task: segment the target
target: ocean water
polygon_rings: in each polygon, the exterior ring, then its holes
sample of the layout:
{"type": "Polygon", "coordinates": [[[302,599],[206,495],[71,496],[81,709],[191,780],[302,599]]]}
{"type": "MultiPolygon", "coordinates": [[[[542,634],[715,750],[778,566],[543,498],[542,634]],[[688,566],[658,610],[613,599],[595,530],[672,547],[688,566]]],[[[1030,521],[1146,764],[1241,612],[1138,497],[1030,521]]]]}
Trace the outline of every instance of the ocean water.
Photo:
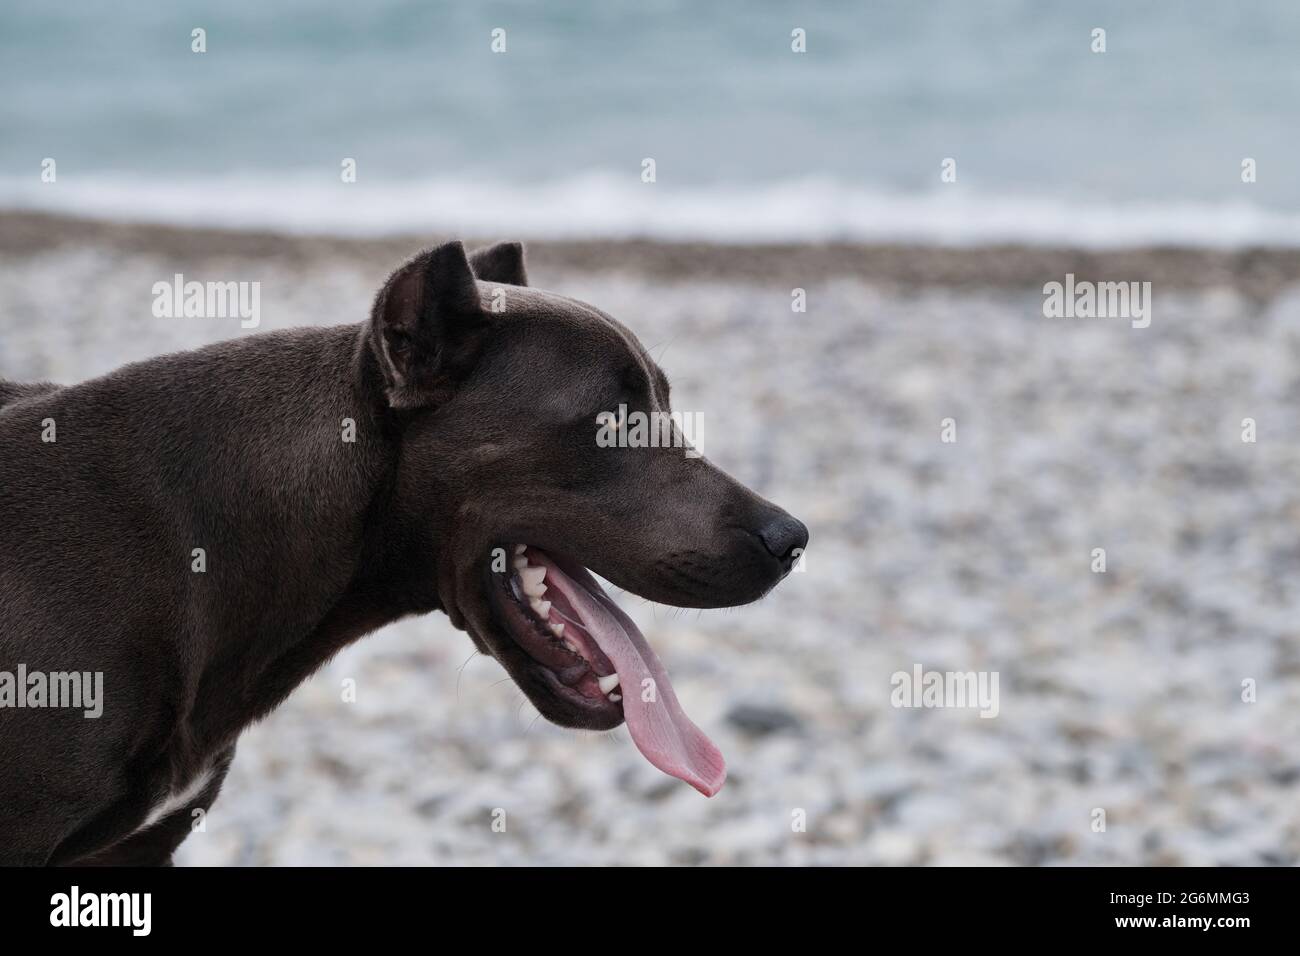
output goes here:
{"type": "Polygon", "coordinates": [[[0,207],[50,209],[95,216],[355,233],[434,230],[524,236],[651,236],[732,240],[853,239],[965,243],[999,240],[1105,245],[1151,243],[1231,245],[1300,242],[1300,56],[1300,5],[1291,1],[1066,3],[1019,0],[875,0],[871,2],[556,2],[190,2],[107,4],[94,0],[7,0],[0,8],[0,207]],[[956,159],[957,182],[941,183],[941,163],[956,159]],[[206,53],[190,50],[194,28],[206,30],[206,53]],[[1106,53],[1092,52],[1094,28],[1106,30],[1106,53]],[[794,29],[806,30],[806,53],[791,51],[794,29]],[[1256,161],[1257,182],[1241,182],[1245,158],[1256,161]],[[41,181],[44,159],[56,160],[56,182],[41,181]],[[344,160],[356,160],[356,183],[340,178],[344,160]],[[655,160],[655,183],[642,182],[644,159],[655,160]],[[491,50],[495,29],[504,30],[505,53],[491,50]]]}

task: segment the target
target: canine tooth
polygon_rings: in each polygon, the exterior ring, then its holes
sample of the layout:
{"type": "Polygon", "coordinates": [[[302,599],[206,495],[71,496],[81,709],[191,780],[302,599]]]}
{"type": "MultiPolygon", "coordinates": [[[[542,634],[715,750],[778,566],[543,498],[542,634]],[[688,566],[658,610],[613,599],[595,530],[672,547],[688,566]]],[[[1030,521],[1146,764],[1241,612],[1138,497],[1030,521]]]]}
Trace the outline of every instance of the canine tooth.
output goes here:
{"type": "Polygon", "coordinates": [[[526,549],[526,544],[516,544],[514,547],[514,555],[522,555],[526,549]]]}
{"type": "Polygon", "coordinates": [[[534,598],[529,601],[531,609],[544,621],[548,618],[552,602],[534,598]]]}
{"type": "Polygon", "coordinates": [[[619,678],[616,673],[605,676],[599,678],[598,682],[601,692],[605,694],[609,694],[615,688],[619,686],[619,678]]]}
{"type": "Polygon", "coordinates": [[[546,567],[524,567],[519,570],[524,592],[531,597],[540,597],[547,591],[544,582],[546,567]]]}
{"type": "MultiPolygon", "coordinates": [[[[548,627],[557,638],[563,638],[564,635],[565,625],[562,621],[558,623],[549,623],[548,627]]],[[[576,646],[571,643],[573,642],[565,641],[566,645],[570,646],[572,650],[577,650],[576,646]]]]}
{"type": "Polygon", "coordinates": [[[608,695],[608,699],[612,702],[618,702],[622,700],[622,696],[616,693],[612,693],[608,695]]]}
{"type": "Polygon", "coordinates": [[[513,559],[512,563],[515,568],[521,570],[529,566],[526,557],[517,556],[513,559]]]}

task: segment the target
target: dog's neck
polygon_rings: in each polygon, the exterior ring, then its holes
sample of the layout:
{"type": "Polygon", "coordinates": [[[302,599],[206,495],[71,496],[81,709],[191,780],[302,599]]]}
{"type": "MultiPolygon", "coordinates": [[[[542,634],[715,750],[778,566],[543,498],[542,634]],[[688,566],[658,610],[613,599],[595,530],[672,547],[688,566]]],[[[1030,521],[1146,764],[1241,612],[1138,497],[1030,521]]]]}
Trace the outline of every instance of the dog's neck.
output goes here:
{"type": "MultiPolygon", "coordinates": [[[[263,479],[279,501],[273,522],[282,535],[250,526],[242,531],[243,562],[257,568],[273,568],[286,576],[268,581],[225,577],[227,632],[210,654],[196,693],[196,732],[208,743],[221,742],[273,709],[297,686],[344,646],[399,618],[438,609],[436,547],[395,501],[404,427],[411,414],[388,409],[380,374],[362,326],[322,331],[319,343],[320,374],[308,393],[295,396],[292,409],[282,409],[282,457],[267,459],[263,479]],[[330,416],[327,427],[340,429],[336,443],[323,433],[306,442],[286,437],[295,420],[310,420],[319,431],[321,415],[330,416]]],[[[200,506],[221,514],[238,512],[241,503],[215,501],[200,506]]],[[[266,435],[268,445],[276,447],[276,436],[266,435]]]]}

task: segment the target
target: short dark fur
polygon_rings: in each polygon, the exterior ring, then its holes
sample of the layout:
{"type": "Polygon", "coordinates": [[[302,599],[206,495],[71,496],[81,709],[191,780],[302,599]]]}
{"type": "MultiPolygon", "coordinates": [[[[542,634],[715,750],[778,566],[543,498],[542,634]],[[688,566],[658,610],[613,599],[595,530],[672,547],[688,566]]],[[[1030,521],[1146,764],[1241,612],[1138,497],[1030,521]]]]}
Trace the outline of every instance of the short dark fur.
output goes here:
{"type": "Polygon", "coordinates": [[[495,621],[485,581],[491,548],[521,541],[571,556],[617,585],[655,601],[689,607],[730,606],[756,600],[782,577],[807,536],[802,525],[707,463],[674,449],[597,449],[594,416],[621,403],[646,411],[668,409],[668,381],[628,330],[591,306],[527,288],[521,246],[503,243],[468,257],[457,241],[421,253],[389,277],[366,324],[266,333],[129,365],[101,378],[67,387],[0,382],[0,670],[103,671],[105,711],[96,721],[70,709],[0,709],[0,864],[166,863],[190,829],[191,812],[214,801],[242,730],[281,703],[290,691],[346,644],[400,617],[440,610],[502,663],[547,718],[568,726],[610,726],[559,696],[495,621]],[[212,779],[197,797],[148,829],[138,829],[152,807],[206,768],[212,779]],[[206,550],[206,572],[190,568],[195,547],[206,550]],[[56,423],[57,442],[40,440],[46,419],[56,423]],[[355,421],[355,443],[342,441],[344,419],[355,421]]]}

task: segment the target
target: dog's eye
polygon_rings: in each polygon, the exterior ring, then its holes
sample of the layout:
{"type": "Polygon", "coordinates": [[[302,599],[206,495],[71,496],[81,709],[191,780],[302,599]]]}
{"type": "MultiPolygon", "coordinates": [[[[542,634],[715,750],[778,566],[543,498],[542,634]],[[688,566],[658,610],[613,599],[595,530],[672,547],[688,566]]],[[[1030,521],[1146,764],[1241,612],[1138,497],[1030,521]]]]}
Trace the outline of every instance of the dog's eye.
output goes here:
{"type": "Polygon", "coordinates": [[[409,350],[411,342],[410,336],[405,332],[397,330],[388,330],[386,337],[389,351],[393,354],[404,354],[409,350]]]}

